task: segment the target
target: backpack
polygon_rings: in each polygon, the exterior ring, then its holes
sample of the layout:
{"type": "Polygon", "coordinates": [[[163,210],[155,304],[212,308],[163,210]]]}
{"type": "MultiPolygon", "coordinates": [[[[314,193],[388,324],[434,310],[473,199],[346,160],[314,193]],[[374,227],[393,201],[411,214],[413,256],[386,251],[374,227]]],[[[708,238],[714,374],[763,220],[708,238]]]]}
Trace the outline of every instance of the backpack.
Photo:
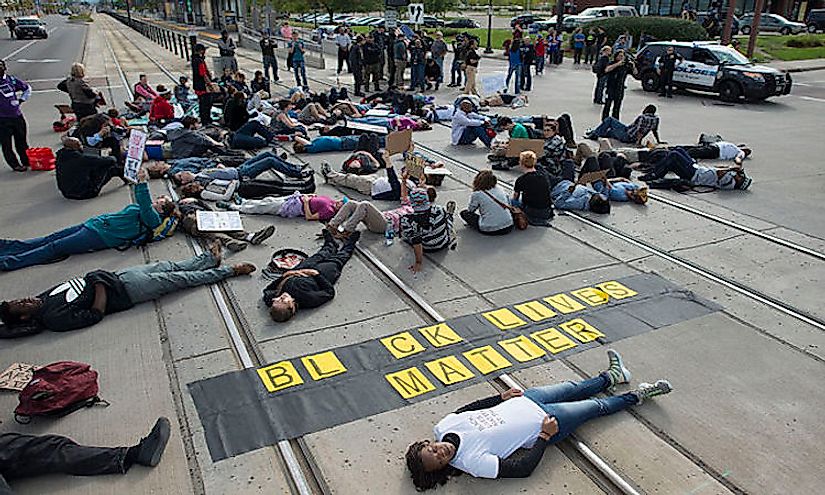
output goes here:
{"type": "Polygon", "coordinates": [[[98,403],[102,403],[108,407],[108,403],[99,398],[98,373],[91,369],[90,365],[85,363],[69,361],[58,361],[35,370],[31,380],[19,394],[19,403],[14,412],[16,421],[23,424],[29,423],[33,416],[61,417],[85,407],[90,407],[98,403]]]}

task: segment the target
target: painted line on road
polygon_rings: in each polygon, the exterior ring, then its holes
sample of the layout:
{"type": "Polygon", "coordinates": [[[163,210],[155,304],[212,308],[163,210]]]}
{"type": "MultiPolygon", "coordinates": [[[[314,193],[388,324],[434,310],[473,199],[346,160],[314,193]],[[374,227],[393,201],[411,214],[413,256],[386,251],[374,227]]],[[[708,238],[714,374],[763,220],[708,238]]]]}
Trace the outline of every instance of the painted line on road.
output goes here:
{"type": "MultiPolygon", "coordinates": [[[[60,90],[55,88],[56,89],[54,89],[33,90],[31,93],[33,94],[40,93],[46,93],[63,92],[60,90]]],[[[96,89],[115,89],[122,88],[125,86],[121,85],[110,85],[106,86],[101,86],[96,89]]]]}
{"type": "MultiPolygon", "coordinates": [[[[29,42],[23,46],[15,50],[2,58],[4,60],[6,60],[12,57],[20,52],[25,49],[29,47],[38,41],[42,41],[40,40],[36,40],[36,39],[29,42]]],[[[47,30],[47,34],[50,34],[56,30],[57,28],[55,27],[48,31],[47,30]]]]}
{"type": "Polygon", "coordinates": [[[799,96],[799,98],[805,100],[809,101],[813,101],[823,103],[825,103],[825,99],[821,98],[812,97],[806,96],[799,96]]]}

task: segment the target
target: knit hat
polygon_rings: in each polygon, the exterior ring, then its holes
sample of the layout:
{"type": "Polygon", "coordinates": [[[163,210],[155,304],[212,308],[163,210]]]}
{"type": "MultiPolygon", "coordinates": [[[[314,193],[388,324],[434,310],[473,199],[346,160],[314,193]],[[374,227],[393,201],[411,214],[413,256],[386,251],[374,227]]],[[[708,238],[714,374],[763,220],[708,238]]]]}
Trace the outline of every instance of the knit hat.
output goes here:
{"type": "Polygon", "coordinates": [[[415,213],[420,213],[428,211],[430,208],[430,203],[428,195],[426,189],[420,188],[416,188],[409,192],[408,196],[410,204],[412,208],[415,213]]]}

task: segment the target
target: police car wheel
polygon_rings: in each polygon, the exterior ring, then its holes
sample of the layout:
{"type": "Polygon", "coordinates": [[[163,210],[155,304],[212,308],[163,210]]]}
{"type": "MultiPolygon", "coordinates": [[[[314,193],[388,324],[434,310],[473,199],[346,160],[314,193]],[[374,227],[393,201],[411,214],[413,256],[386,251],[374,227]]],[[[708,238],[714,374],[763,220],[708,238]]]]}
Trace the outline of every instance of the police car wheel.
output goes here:
{"type": "Polygon", "coordinates": [[[732,81],[724,81],[720,87],[720,98],[725,102],[737,102],[741,96],[742,91],[738,84],[732,81]]]}
{"type": "Polygon", "coordinates": [[[780,29],[780,34],[784,35],[788,35],[791,34],[791,29],[787,27],[780,29]]]}
{"type": "Polygon", "coordinates": [[[816,33],[817,30],[816,25],[810,25],[808,26],[807,27],[807,31],[810,33],[816,33]]]}

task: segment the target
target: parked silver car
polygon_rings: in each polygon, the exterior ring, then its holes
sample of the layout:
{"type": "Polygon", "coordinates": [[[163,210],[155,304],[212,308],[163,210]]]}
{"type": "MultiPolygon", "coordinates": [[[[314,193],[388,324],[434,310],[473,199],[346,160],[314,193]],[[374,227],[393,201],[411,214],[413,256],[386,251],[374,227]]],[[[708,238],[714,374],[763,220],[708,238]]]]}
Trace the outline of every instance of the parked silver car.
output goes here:
{"type": "MultiPolygon", "coordinates": [[[[807,26],[803,23],[791,21],[778,14],[762,14],[759,29],[760,32],[777,32],[784,35],[797,34],[805,31],[807,26]]],[[[745,14],[740,19],[740,30],[742,34],[750,34],[754,17],[753,14],[745,14]]]]}

